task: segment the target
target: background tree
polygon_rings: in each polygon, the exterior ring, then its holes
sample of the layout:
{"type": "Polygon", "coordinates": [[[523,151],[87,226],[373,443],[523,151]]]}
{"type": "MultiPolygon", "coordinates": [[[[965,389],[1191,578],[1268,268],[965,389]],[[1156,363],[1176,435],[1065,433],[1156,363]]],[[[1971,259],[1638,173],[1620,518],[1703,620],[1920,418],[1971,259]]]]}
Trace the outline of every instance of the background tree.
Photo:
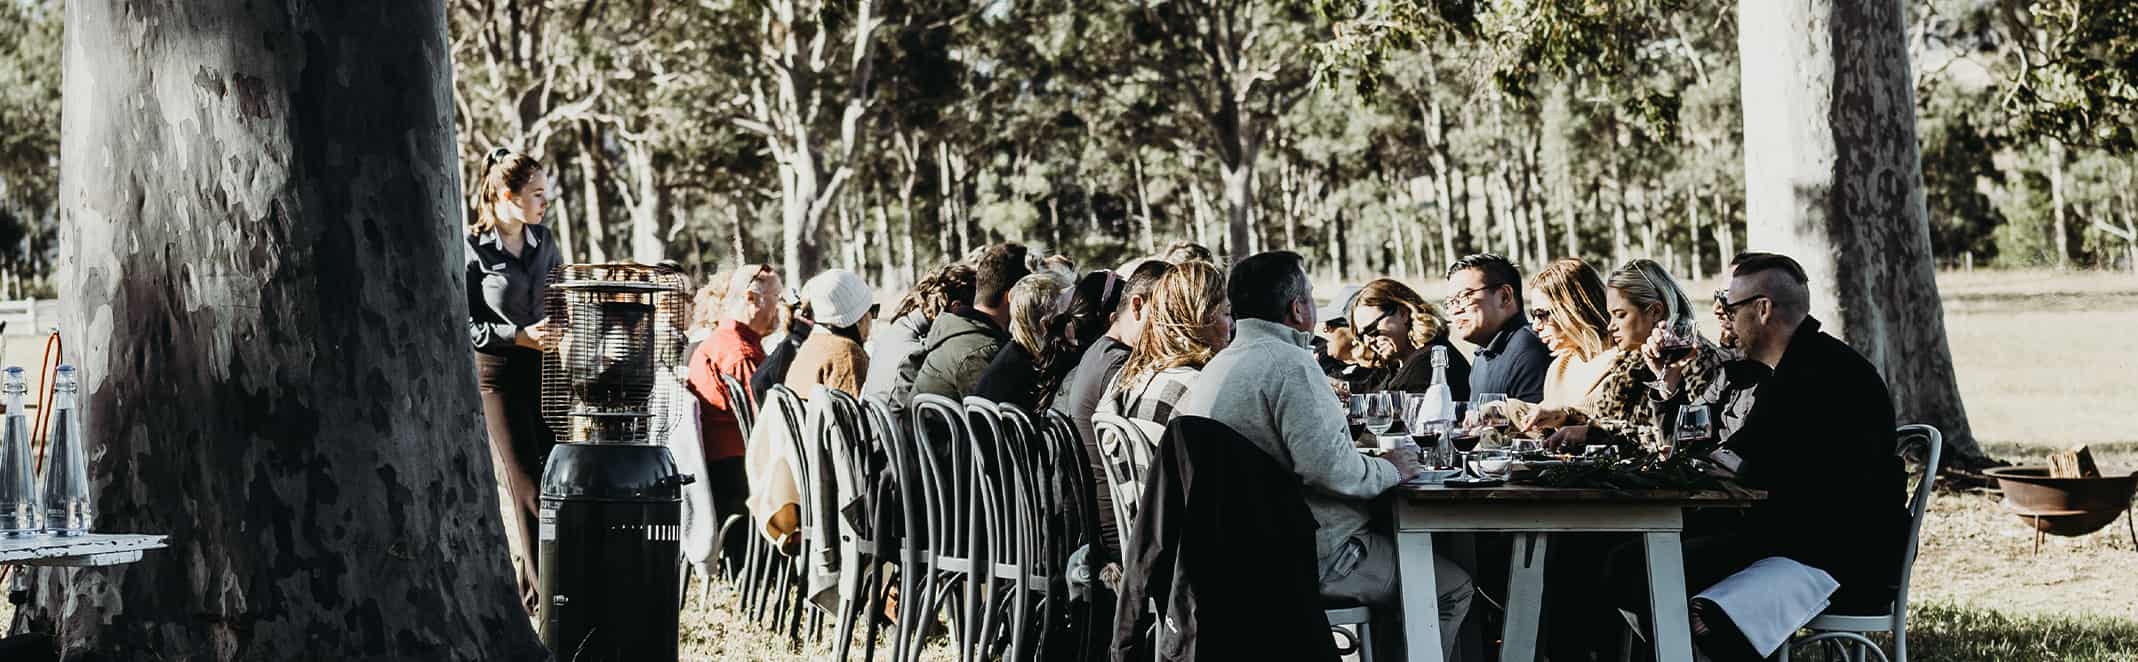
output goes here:
{"type": "Polygon", "coordinates": [[[544,656],[513,593],[469,369],[471,351],[457,323],[465,317],[459,184],[444,8],[420,3],[324,5],[216,1],[157,6],[80,0],[69,4],[61,189],[64,208],[62,322],[80,359],[85,431],[103,529],[168,533],[172,546],[130,566],[92,571],[37,569],[33,603],[19,612],[15,630],[56,631],[69,654],[99,659],[532,659],[544,656]]]}
{"type": "Polygon", "coordinates": [[[1318,15],[1298,3],[1263,0],[1191,0],[1174,2],[1140,2],[1125,11],[1116,34],[1130,40],[1136,54],[1136,75],[1148,81],[1153,91],[1166,95],[1161,103],[1198,119],[1200,143],[1220,170],[1228,229],[1225,250],[1237,260],[1257,250],[1252,231],[1257,162],[1279,119],[1308,93],[1314,71],[1306,57],[1312,37],[1326,30],[1318,15]]]}
{"type": "Polygon", "coordinates": [[[51,268],[56,219],[60,124],[60,47],[63,37],[63,11],[59,2],[0,2],[0,296],[49,296],[50,287],[45,278],[51,268]]]}
{"type": "Polygon", "coordinates": [[[1784,27],[1744,32],[1740,40],[1744,77],[1747,213],[1752,247],[1796,256],[1812,279],[1814,313],[1867,357],[1884,374],[1902,420],[1934,422],[1957,451],[1960,466],[1976,470],[1989,461],[1971,435],[1953,372],[1936,282],[1925,209],[1905,20],[1899,0],[1865,2],[1813,0],[1800,3],[1741,3],[1740,24],[1784,27]]]}
{"type": "Polygon", "coordinates": [[[768,2],[735,2],[725,10],[749,17],[755,25],[750,77],[735,81],[735,124],[760,136],[777,167],[780,200],[784,271],[797,279],[820,270],[819,230],[845,185],[855,173],[873,101],[873,50],[878,44],[877,28],[885,21],[875,1],[775,0],[768,2]]]}

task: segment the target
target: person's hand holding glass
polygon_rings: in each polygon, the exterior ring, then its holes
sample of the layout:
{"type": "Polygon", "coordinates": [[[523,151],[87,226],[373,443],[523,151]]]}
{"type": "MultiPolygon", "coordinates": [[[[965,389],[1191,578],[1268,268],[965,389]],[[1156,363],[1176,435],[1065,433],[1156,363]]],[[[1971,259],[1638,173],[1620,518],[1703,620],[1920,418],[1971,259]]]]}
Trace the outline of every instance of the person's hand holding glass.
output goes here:
{"type": "Polygon", "coordinates": [[[1665,394],[1674,394],[1682,383],[1684,365],[1697,350],[1698,330],[1690,316],[1658,322],[1641,349],[1644,361],[1650,370],[1658,378],[1647,383],[1650,388],[1665,394]]]}

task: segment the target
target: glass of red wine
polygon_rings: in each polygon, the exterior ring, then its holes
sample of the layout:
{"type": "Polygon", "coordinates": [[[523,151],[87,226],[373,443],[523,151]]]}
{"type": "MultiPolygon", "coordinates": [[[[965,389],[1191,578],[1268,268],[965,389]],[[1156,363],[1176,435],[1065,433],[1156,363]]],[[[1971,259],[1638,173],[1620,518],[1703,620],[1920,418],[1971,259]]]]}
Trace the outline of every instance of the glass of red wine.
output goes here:
{"type": "Polygon", "coordinates": [[[1705,403],[1685,405],[1679,408],[1673,438],[1675,449],[1695,449],[1713,443],[1717,437],[1713,423],[1711,408],[1705,403]]]}
{"type": "Polygon", "coordinates": [[[1436,468],[1446,466],[1454,460],[1450,457],[1443,457],[1438,452],[1438,442],[1447,429],[1444,421],[1433,420],[1439,412],[1431,399],[1425,393],[1407,393],[1402,396],[1404,401],[1401,409],[1405,426],[1412,440],[1421,450],[1422,460],[1427,466],[1436,468]]]}
{"type": "Polygon", "coordinates": [[[1512,424],[1504,412],[1506,397],[1505,393],[1475,393],[1469,405],[1470,419],[1467,424],[1457,426],[1450,436],[1451,444],[1458,453],[1458,465],[1469,475],[1477,475],[1469,461],[1472,452],[1476,450],[1487,428],[1504,428],[1512,424]]]}
{"type": "Polygon", "coordinates": [[[1482,437],[1479,430],[1459,426],[1448,433],[1451,444],[1457,453],[1456,466],[1464,475],[1472,475],[1468,460],[1470,453],[1476,449],[1482,437]]]}
{"type": "MultiPolygon", "coordinates": [[[[1697,334],[1694,322],[1690,317],[1680,317],[1672,320],[1654,331],[1657,336],[1657,352],[1661,363],[1666,366],[1673,365],[1689,357],[1694,350],[1697,334]]],[[[1649,387],[1658,391],[1663,390],[1669,386],[1659,374],[1655,380],[1648,383],[1649,387]]]]}

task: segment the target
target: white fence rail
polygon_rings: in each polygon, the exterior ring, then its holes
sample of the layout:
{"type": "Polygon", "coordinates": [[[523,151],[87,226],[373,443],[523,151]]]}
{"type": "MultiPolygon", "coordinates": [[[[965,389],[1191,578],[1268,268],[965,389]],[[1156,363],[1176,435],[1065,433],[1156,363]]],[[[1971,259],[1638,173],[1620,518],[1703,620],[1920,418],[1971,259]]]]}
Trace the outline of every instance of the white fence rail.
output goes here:
{"type": "Polygon", "coordinates": [[[21,300],[0,300],[0,324],[4,324],[4,334],[16,336],[41,336],[52,331],[59,323],[56,300],[19,299],[21,300]]]}

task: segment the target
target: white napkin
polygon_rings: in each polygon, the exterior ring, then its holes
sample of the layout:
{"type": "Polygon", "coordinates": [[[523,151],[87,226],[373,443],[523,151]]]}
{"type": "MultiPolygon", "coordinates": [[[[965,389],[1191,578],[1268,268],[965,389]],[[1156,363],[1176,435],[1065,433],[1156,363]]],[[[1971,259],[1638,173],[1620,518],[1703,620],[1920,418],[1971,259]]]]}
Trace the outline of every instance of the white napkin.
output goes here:
{"type": "Polygon", "coordinates": [[[1838,582],[1824,571],[1784,557],[1768,557],[1758,561],[1696,595],[1713,602],[1725,612],[1761,656],[1770,656],[1799,629],[1823,612],[1829,604],[1829,598],[1839,587],[1838,582]]]}

